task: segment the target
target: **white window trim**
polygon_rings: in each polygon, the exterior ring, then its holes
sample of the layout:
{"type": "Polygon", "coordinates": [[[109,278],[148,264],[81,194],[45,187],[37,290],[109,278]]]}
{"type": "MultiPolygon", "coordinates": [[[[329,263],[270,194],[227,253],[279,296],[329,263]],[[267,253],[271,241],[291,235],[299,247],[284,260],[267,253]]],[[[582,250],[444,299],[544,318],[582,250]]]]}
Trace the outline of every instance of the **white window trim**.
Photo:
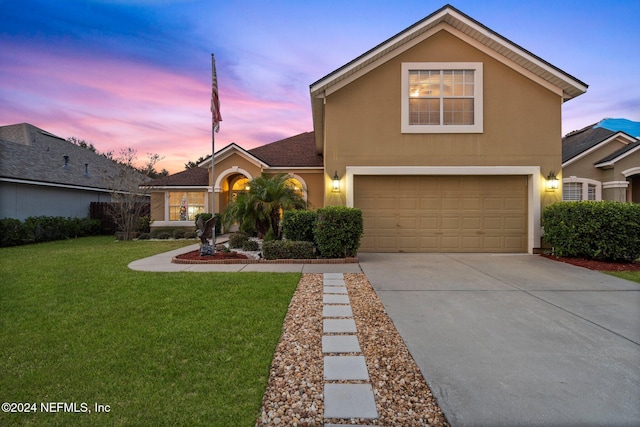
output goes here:
{"type": "MultiPolygon", "coordinates": [[[[589,200],[588,195],[588,189],[589,185],[595,185],[595,201],[602,201],[602,189],[603,187],[601,182],[596,180],[585,178],[579,178],[575,176],[571,176],[568,178],[563,178],[562,182],[563,184],[568,183],[582,183],[582,196],[581,200],[585,201],[589,200]]],[[[564,196],[563,197],[563,201],[565,201],[564,196]]]]}
{"type": "Polygon", "coordinates": [[[528,177],[528,211],[527,215],[528,219],[527,229],[528,241],[528,253],[532,254],[535,247],[540,244],[541,232],[541,192],[542,184],[545,179],[541,174],[539,166],[347,166],[345,178],[346,194],[346,207],[354,207],[354,175],[361,175],[523,175],[528,177]]]}
{"type": "Polygon", "coordinates": [[[483,64],[479,62],[411,62],[402,64],[401,91],[401,129],[402,133],[483,133],[483,64]],[[409,70],[474,70],[474,125],[409,125],[409,70]]]}
{"type": "MultiPolygon", "coordinates": [[[[191,220],[182,221],[180,220],[170,220],[170,192],[202,192],[202,187],[197,187],[195,188],[176,188],[168,189],[164,194],[164,218],[167,218],[163,221],[155,221],[152,223],[157,225],[155,226],[186,226],[190,224],[192,225],[195,223],[191,220]]],[[[204,191],[204,200],[205,212],[208,212],[210,207],[210,195],[209,191],[204,191]]]]}

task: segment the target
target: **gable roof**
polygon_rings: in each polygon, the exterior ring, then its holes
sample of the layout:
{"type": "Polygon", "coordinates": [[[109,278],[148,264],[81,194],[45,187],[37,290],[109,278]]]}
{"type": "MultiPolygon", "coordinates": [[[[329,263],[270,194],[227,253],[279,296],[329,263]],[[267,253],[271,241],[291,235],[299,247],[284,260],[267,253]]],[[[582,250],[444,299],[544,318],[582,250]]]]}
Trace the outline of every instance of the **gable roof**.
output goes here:
{"type": "Polygon", "coordinates": [[[291,168],[300,167],[323,167],[323,157],[315,152],[315,141],[314,132],[306,132],[249,150],[247,151],[272,167],[287,167],[291,168]]]}
{"type": "MultiPolygon", "coordinates": [[[[216,163],[237,152],[263,168],[293,169],[302,168],[322,168],[324,164],[322,156],[315,153],[315,140],[313,132],[306,132],[248,150],[246,150],[234,143],[230,144],[216,152],[214,156],[216,163]]],[[[197,167],[151,181],[148,185],[154,187],[183,187],[198,186],[205,187],[210,186],[208,168],[211,162],[211,155],[199,163],[197,167]]]]}
{"type": "Polygon", "coordinates": [[[640,139],[624,147],[596,162],[595,167],[605,167],[614,165],[617,161],[639,150],[640,150],[640,139]]]}
{"type": "Polygon", "coordinates": [[[316,150],[321,153],[323,136],[321,124],[324,114],[324,96],[339,88],[347,82],[409,49],[429,35],[429,31],[441,25],[446,25],[442,28],[450,29],[454,35],[464,35],[498,60],[518,70],[524,70],[539,81],[559,89],[566,101],[586,92],[588,85],[504,37],[448,4],[438,10],[315,82],[310,85],[313,121],[316,134],[316,150]]]}
{"type": "Polygon", "coordinates": [[[567,100],[584,93],[587,89],[588,85],[530,52],[487,27],[452,6],[448,4],[404,30],[324,77],[310,85],[312,96],[321,92],[361,69],[393,51],[398,51],[396,55],[403,51],[402,47],[405,45],[414,46],[410,43],[419,36],[440,24],[445,23],[475,40],[500,56],[504,57],[563,90],[567,100]]]}
{"type": "MultiPolygon", "coordinates": [[[[603,123],[610,119],[605,119],[600,122],[586,127],[580,130],[569,133],[562,140],[562,162],[564,167],[576,160],[603,145],[615,140],[621,141],[625,146],[596,163],[600,164],[608,162],[633,149],[638,139],[624,132],[616,130],[612,126],[604,127],[603,123]]],[[[632,123],[637,122],[624,121],[632,123]]]]}
{"type": "MultiPolygon", "coordinates": [[[[111,192],[120,182],[119,178],[122,173],[131,173],[142,183],[149,179],[136,171],[125,171],[122,166],[111,160],[90,150],[78,146],[46,131],[27,123],[0,126],[0,180],[47,186],[53,186],[111,192]]],[[[115,188],[127,192],[128,188],[115,188]]]]}

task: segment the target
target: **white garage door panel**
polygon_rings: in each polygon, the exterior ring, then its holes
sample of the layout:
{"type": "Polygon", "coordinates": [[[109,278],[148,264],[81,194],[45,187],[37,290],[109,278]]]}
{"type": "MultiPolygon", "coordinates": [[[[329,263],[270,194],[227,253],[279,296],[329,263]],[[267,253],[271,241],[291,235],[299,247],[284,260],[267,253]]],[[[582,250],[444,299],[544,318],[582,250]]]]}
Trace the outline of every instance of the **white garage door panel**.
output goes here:
{"type": "Polygon", "coordinates": [[[355,175],[354,180],[354,204],[363,211],[365,229],[360,251],[397,252],[527,252],[527,176],[365,176],[355,175]]]}

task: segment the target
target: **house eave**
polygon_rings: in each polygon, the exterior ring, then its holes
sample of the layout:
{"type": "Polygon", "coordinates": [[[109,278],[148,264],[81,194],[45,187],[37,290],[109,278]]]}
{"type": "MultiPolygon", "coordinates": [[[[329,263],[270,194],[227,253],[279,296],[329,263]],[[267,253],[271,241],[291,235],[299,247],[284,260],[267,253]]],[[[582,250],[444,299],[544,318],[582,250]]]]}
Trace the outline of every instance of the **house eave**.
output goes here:
{"type": "Polygon", "coordinates": [[[97,187],[90,187],[59,183],[42,181],[27,180],[23,179],[6,177],[0,177],[0,182],[5,182],[46,187],[52,187],[68,189],[89,191],[96,192],[112,193],[115,192],[123,192],[121,191],[97,187]]]}

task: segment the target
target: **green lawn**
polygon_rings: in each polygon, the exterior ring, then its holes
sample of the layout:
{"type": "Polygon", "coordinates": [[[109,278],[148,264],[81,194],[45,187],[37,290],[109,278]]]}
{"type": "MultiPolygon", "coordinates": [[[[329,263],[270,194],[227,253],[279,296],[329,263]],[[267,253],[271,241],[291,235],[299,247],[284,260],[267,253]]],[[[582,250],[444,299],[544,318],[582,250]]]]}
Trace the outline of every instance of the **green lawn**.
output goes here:
{"type": "Polygon", "coordinates": [[[636,282],[640,283],[640,271],[634,271],[612,272],[608,272],[608,271],[604,273],[606,273],[617,277],[636,282]]]}
{"type": "Polygon", "coordinates": [[[148,273],[129,270],[126,265],[133,260],[178,248],[192,242],[179,241],[143,242],[116,242],[112,237],[92,237],[34,245],[0,249],[0,402],[36,403],[37,413],[0,413],[0,425],[111,425],[160,426],[164,425],[253,426],[258,414],[272,359],[288,304],[300,278],[300,274],[244,273],[148,273]],[[77,412],[64,412],[64,407],[49,402],[75,403],[77,412]],[[58,413],[43,413],[41,403],[59,409],[58,413]],[[95,403],[109,406],[109,412],[95,413],[95,403]]]}

